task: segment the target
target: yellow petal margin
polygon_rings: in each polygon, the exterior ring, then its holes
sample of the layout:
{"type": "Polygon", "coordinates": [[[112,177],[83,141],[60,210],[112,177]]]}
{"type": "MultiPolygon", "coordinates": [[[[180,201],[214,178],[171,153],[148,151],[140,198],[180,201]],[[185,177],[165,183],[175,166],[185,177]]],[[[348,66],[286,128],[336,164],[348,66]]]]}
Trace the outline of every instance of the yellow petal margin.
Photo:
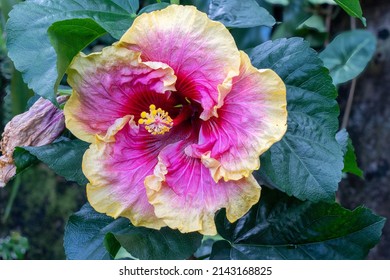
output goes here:
{"type": "MultiPolygon", "coordinates": [[[[127,125],[134,126],[133,116],[126,116],[117,120],[114,125],[110,127],[106,136],[102,137],[97,136],[94,142],[84,154],[82,166],[83,172],[89,181],[87,185],[87,194],[88,200],[92,207],[97,211],[116,218],[120,216],[128,218],[136,226],[143,226],[151,228],[158,229],[166,225],[163,221],[155,216],[153,207],[149,204],[144,189],[142,180],[140,181],[141,187],[136,185],[126,176],[126,171],[122,171],[121,168],[113,169],[112,166],[113,162],[119,166],[123,159],[119,158],[111,162],[113,156],[113,150],[115,147],[115,135],[127,125]]],[[[135,169],[136,167],[130,165],[124,167],[130,169],[135,169]]]]}
{"type": "Polygon", "coordinates": [[[245,214],[259,200],[261,188],[253,176],[236,181],[225,182],[221,181],[217,183],[211,178],[209,170],[202,164],[200,160],[186,156],[181,149],[182,144],[176,144],[171,146],[161,153],[159,157],[159,162],[156,166],[152,175],[146,177],[145,182],[146,191],[149,201],[154,207],[156,216],[163,220],[170,228],[177,229],[184,233],[198,231],[203,234],[208,235],[213,235],[217,234],[214,218],[216,212],[222,208],[226,208],[226,214],[229,221],[234,222],[245,214]]]}

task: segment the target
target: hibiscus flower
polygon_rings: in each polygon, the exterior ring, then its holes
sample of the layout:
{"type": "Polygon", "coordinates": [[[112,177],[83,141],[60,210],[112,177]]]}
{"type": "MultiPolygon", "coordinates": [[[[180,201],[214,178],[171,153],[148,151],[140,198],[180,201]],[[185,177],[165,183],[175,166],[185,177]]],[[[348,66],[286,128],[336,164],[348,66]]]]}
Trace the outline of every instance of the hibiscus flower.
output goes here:
{"type": "Polygon", "coordinates": [[[204,234],[217,234],[213,216],[220,208],[226,208],[227,217],[232,223],[240,218],[259,200],[261,188],[251,173],[260,167],[259,156],[285,135],[287,118],[285,85],[275,72],[269,69],[259,70],[253,67],[247,55],[237,49],[234,40],[224,25],[211,20],[203,13],[190,6],[172,5],[164,9],[139,16],[119,41],[97,53],[76,56],[68,71],[68,82],[74,90],[64,109],[67,127],[79,138],[91,143],[83,158],[83,171],[89,181],[87,188],[88,200],[95,210],[109,215],[115,218],[121,216],[129,218],[134,225],[155,228],[166,226],[185,232],[199,231],[204,234]]]}

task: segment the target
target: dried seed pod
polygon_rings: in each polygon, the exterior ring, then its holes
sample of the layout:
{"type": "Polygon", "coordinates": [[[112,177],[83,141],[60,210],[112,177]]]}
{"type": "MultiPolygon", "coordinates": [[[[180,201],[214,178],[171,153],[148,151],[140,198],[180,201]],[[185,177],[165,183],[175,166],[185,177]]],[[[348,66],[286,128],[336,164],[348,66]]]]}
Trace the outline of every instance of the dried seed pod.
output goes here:
{"type": "MultiPolygon", "coordinates": [[[[40,146],[48,144],[52,142],[61,134],[65,127],[63,111],[58,108],[46,99],[40,98],[34,104],[27,112],[15,116],[6,126],[2,135],[2,139],[0,143],[0,148],[2,155],[0,158],[0,187],[4,187],[7,182],[16,174],[16,168],[13,159],[13,154],[15,147],[22,146],[40,146]]],[[[57,100],[60,105],[67,100],[67,96],[59,96],[57,100]]]]}

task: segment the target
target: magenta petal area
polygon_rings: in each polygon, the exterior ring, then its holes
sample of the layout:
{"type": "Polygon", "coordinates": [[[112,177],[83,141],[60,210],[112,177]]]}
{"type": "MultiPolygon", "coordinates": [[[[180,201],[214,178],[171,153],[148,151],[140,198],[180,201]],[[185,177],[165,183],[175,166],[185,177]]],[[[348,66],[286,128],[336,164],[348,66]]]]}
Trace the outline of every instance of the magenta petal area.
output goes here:
{"type": "Polygon", "coordinates": [[[144,183],[145,177],[153,173],[153,169],[157,163],[157,156],[163,145],[166,139],[154,137],[142,128],[138,129],[135,125],[130,123],[125,125],[123,129],[118,131],[115,135],[115,142],[110,142],[98,141],[91,145],[84,156],[83,165],[83,171],[90,183],[87,186],[87,193],[88,199],[94,209],[100,212],[105,213],[115,218],[119,216],[127,217],[135,225],[159,228],[165,224],[154,215],[154,210],[148,201],[145,190],[144,183]]]}
{"type": "Polygon", "coordinates": [[[178,229],[182,232],[187,232],[198,231],[203,234],[212,235],[216,234],[216,229],[214,221],[214,216],[216,211],[222,208],[226,208],[228,219],[233,222],[245,214],[250,208],[254,204],[258,201],[260,194],[260,187],[252,176],[236,181],[222,182],[216,183],[211,176],[208,168],[203,165],[200,159],[191,157],[185,154],[185,149],[189,143],[188,141],[180,141],[164,148],[159,155],[159,162],[154,170],[153,175],[146,177],[145,184],[148,198],[150,203],[154,206],[156,216],[162,219],[169,227],[178,229]]]}
{"type": "Polygon", "coordinates": [[[120,41],[120,45],[142,53],[142,59],[146,61],[159,61],[171,66],[177,77],[176,90],[182,95],[200,104],[203,109],[199,118],[206,120],[216,114],[216,109],[223,99],[226,93],[230,90],[232,77],[238,75],[240,57],[239,52],[232,36],[223,24],[210,20],[205,13],[197,11],[195,7],[172,5],[162,10],[143,14],[136,18],[132,26],[123,36],[120,41]]]}
{"type": "Polygon", "coordinates": [[[73,92],[64,109],[67,127],[79,138],[88,142],[92,142],[96,134],[102,136],[106,134],[108,128],[118,119],[128,115],[133,115],[136,122],[143,111],[148,111],[151,103],[174,114],[173,107],[179,102],[171,97],[171,91],[175,89],[176,77],[170,67],[163,63],[157,62],[142,62],[139,53],[115,46],[106,47],[101,53],[94,53],[87,56],[80,54],[74,59],[67,72],[69,84],[73,87],[73,92]]]}
{"type": "Polygon", "coordinates": [[[115,122],[109,129],[106,137],[101,137],[97,136],[94,142],[86,152],[83,159],[83,171],[89,181],[87,188],[87,193],[88,199],[93,208],[99,212],[104,213],[115,218],[120,216],[129,218],[132,223],[137,226],[144,226],[152,228],[158,228],[165,226],[165,222],[155,216],[154,211],[154,207],[148,202],[144,182],[146,177],[153,174],[154,169],[158,161],[158,156],[161,150],[166,146],[189,137],[193,130],[189,121],[183,122],[175,127],[170,131],[162,135],[153,135],[147,131],[142,125],[136,125],[132,116],[127,116],[115,122]]]}
{"type": "Polygon", "coordinates": [[[287,129],[286,92],[285,85],[275,72],[269,69],[259,70],[252,66],[247,55],[241,52],[241,60],[240,75],[234,78],[232,89],[224,99],[224,103],[218,110],[218,117],[213,117],[208,122],[203,122],[200,130],[198,142],[188,150],[191,155],[202,159],[203,163],[209,168],[214,180],[238,180],[244,177],[248,177],[252,172],[260,167],[259,156],[267,150],[274,143],[281,139],[287,129]]]}

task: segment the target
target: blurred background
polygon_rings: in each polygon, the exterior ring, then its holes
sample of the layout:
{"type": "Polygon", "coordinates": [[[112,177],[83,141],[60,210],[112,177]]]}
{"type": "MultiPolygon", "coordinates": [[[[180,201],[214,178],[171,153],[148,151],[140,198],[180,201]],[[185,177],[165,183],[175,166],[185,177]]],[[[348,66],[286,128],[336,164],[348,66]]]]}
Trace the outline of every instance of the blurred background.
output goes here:
{"type": "MultiPolygon", "coordinates": [[[[337,196],[343,206],[350,209],[363,205],[373,210],[376,214],[390,218],[390,174],[389,170],[390,150],[390,21],[390,0],[362,0],[363,16],[367,19],[367,28],[376,38],[376,50],[369,64],[363,73],[357,78],[339,86],[340,124],[346,127],[354,145],[358,163],[364,174],[364,179],[351,175],[345,175],[341,183],[337,196]]],[[[64,227],[70,214],[78,210],[86,202],[85,188],[69,182],[56,175],[44,165],[40,164],[27,169],[15,178],[4,188],[0,190],[0,259],[64,259],[63,240],[64,227]]],[[[320,52],[339,34],[346,31],[363,28],[362,22],[353,19],[337,6],[328,4],[332,0],[256,0],[271,13],[279,23],[272,28],[260,27],[231,30],[239,48],[245,50],[271,39],[296,36],[302,37],[309,41],[312,47],[320,52]]],[[[25,111],[29,98],[34,95],[23,82],[21,74],[15,70],[12,63],[7,56],[5,24],[12,6],[21,0],[0,0],[0,134],[3,130],[5,125],[12,117],[25,111]]],[[[368,259],[390,259],[390,224],[386,222],[381,241],[369,254],[368,259]]],[[[85,52],[98,50],[114,41],[110,36],[104,36],[91,45],[85,52]]],[[[208,9],[208,0],[183,0],[182,4],[195,4],[206,13],[208,9]]],[[[156,1],[141,1],[141,7],[156,1]]]]}

